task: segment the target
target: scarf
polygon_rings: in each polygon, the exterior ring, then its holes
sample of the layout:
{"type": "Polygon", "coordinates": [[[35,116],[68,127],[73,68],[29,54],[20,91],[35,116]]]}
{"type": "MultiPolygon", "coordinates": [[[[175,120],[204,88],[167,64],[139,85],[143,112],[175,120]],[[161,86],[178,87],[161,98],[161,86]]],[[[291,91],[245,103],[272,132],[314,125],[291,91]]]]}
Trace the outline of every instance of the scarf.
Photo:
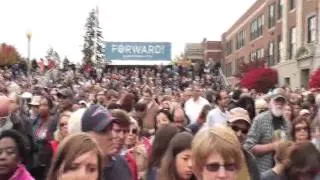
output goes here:
{"type": "Polygon", "coordinates": [[[9,180],[35,180],[26,169],[24,165],[20,164],[17,169],[13,175],[9,180]]]}

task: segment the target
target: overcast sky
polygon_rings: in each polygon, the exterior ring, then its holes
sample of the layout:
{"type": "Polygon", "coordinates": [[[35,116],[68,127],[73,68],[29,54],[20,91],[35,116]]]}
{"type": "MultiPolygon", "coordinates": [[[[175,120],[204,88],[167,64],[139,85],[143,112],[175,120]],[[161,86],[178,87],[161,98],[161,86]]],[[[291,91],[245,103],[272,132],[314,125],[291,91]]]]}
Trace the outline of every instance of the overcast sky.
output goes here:
{"type": "Polygon", "coordinates": [[[189,42],[200,42],[205,37],[209,40],[220,40],[221,34],[227,30],[256,0],[7,0],[9,1],[0,0],[0,43],[5,42],[14,45],[23,56],[27,56],[27,42],[26,33],[29,29],[32,33],[31,58],[37,58],[44,57],[48,48],[52,47],[59,53],[62,58],[66,56],[73,61],[80,61],[82,57],[81,51],[83,42],[84,27],[89,11],[99,5],[100,20],[100,24],[102,28],[105,41],[167,41],[172,42],[172,54],[175,55],[183,51],[184,43],[189,42]]]}

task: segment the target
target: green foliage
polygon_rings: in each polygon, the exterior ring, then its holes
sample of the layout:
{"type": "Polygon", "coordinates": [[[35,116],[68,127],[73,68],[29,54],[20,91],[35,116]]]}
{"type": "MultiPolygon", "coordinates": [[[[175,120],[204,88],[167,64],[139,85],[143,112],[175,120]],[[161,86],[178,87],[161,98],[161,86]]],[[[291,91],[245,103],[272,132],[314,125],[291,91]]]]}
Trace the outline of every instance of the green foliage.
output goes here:
{"type": "Polygon", "coordinates": [[[70,62],[66,56],[63,61],[63,68],[66,69],[67,69],[70,63],[70,62]]]}
{"type": "Polygon", "coordinates": [[[49,61],[49,59],[57,62],[60,62],[60,57],[58,53],[53,48],[49,48],[47,51],[47,56],[46,57],[49,61]]]}
{"type": "Polygon", "coordinates": [[[89,16],[85,25],[85,30],[83,50],[82,51],[84,55],[83,60],[83,64],[93,64],[98,66],[102,65],[101,64],[104,60],[104,51],[103,38],[102,31],[99,25],[99,22],[96,10],[94,9],[93,8],[89,14],[89,16]],[[94,62],[91,61],[94,60],[94,62]]]}

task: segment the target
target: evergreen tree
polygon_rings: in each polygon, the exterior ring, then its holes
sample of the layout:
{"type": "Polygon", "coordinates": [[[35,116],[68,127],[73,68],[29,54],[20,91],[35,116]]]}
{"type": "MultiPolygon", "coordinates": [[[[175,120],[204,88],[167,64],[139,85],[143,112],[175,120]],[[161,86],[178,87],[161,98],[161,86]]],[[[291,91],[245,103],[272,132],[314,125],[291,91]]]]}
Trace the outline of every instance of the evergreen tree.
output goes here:
{"type": "Polygon", "coordinates": [[[82,51],[84,55],[83,60],[83,64],[91,64],[99,66],[101,66],[104,59],[104,49],[102,31],[99,25],[99,19],[98,21],[97,11],[93,8],[90,13],[86,23],[85,26],[86,32],[85,30],[84,41],[83,49],[82,51]]]}
{"type": "Polygon", "coordinates": [[[51,47],[47,50],[47,54],[46,59],[49,60],[53,60],[56,64],[60,64],[60,57],[57,51],[56,51],[51,47]]]}
{"type": "Polygon", "coordinates": [[[39,67],[37,62],[34,58],[31,62],[31,71],[33,71],[34,72],[35,70],[36,72],[39,67]]]}
{"type": "Polygon", "coordinates": [[[66,69],[69,67],[70,62],[66,56],[63,61],[63,69],[67,70],[66,69]]]}

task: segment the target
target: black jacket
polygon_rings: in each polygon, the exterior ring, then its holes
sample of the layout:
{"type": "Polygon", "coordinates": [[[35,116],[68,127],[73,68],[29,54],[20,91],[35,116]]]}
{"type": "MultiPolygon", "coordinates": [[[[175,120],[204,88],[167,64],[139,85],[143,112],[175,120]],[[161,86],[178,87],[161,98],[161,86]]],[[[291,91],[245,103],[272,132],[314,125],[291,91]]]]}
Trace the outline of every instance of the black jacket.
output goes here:
{"type": "Polygon", "coordinates": [[[251,179],[252,180],[258,180],[262,179],[260,177],[260,173],[256,164],[256,162],[253,155],[247,151],[243,149],[243,151],[247,165],[251,179]]]}
{"type": "Polygon", "coordinates": [[[122,156],[118,155],[114,157],[113,157],[108,166],[103,168],[103,180],[130,180],[132,179],[132,175],[127,162],[122,156]]]}

